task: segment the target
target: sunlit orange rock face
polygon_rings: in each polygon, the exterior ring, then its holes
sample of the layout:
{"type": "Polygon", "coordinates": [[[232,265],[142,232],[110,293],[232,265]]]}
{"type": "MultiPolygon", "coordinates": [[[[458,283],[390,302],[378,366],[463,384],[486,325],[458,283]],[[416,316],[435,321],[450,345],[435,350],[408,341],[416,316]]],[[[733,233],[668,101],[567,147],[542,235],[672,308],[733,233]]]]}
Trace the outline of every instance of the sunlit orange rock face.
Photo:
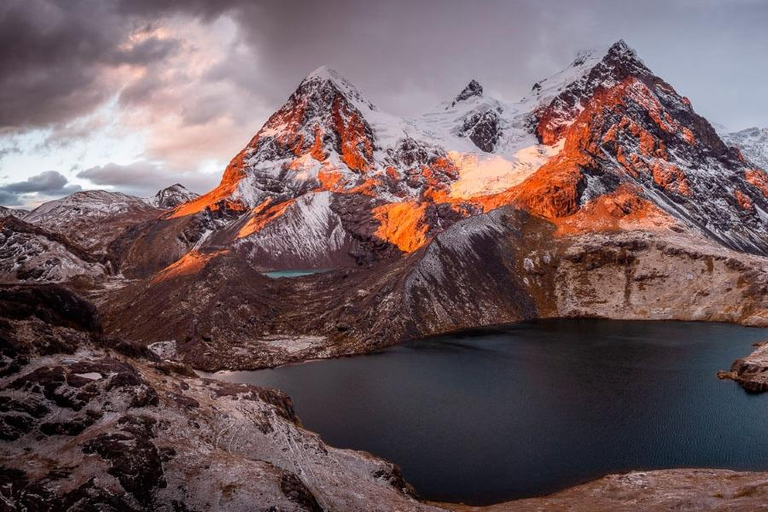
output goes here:
{"type": "Polygon", "coordinates": [[[351,170],[360,172],[372,169],[373,145],[370,134],[370,129],[357,111],[349,108],[347,104],[338,96],[334,100],[332,113],[334,130],[338,134],[341,152],[341,159],[351,170]]]}
{"type": "Polygon", "coordinates": [[[405,202],[403,203],[392,203],[383,205],[374,209],[374,215],[381,223],[375,234],[380,238],[394,244],[402,251],[407,253],[412,252],[426,244],[427,238],[428,226],[425,221],[426,205],[413,202],[405,202]]]}
{"type": "Polygon", "coordinates": [[[584,180],[582,169],[576,162],[563,156],[544,166],[532,176],[520,185],[514,198],[514,202],[518,205],[537,215],[550,219],[563,217],[574,214],[578,211],[579,207],[580,188],[584,180]]]}
{"type": "Polygon", "coordinates": [[[206,265],[210,261],[217,256],[227,253],[227,250],[221,250],[203,253],[193,250],[184,255],[184,256],[158,273],[152,282],[159,282],[178,277],[192,274],[200,272],[206,265]]]}
{"type": "MultiPolygon", "coordinates": [[[[515,203],[535,214],[549,219],[563,217],[576,213],[579,208],[579,198],[585,181],[584,169],[594,166],[594,160],[590,153],[594,145],[593,134],[588,123],[580,118],[587,114],[582,114],[565,133],[565,144],[560,154],[543,166],[530,177],[518,186],[513,196],[515,203]]],[[[546,132],[542,130],[542,140],[551,140],[563,131],[559,127],[556,132],[546,132]]]]}
{"type": "Polygon", "coordinates": [[[745,194],[738,190],[734,190],[734,195],[740,207],[744,210],[753,210],[754,206],[751,199],[745,194]]]}
{"type": "MultiPolygon", "coordinates": [[[[647,85],[637,78],[630,76],[608,89],[597,89],[590,100],[570,124],[559,122],[554,118],[559,112],[547,110],[537,126],[536,131],[542,142],[551,144],[565,137],[564,151],[519,186],[517,194],[506,194],[532,213],[553,219],[574,215],[580,208],[580,196],[588,173],[600,175],[609,172],[617,173],[617,183],[630,179],[643,181],[650,178],[656,186],[671,195],[690,197],[692,193],[689,180],[684,171],[669,161],[670,156],[665,138],[679,138],[681,144],[696,145],[696,138],[691,130],[683,126],[670,115],[647,85]],[[612,156],[616,163],[606,161],[612,156]]],[[[657,87],[665,94],[674,94],[672,88],[663,83],[657,87]]],[[[627,194],[643,195],[642,190],[636,189],[632,192],[626,190],[620,195],[626,199],[627,194]]],[[[594,208],[588,209],[596,214],[603,214],[594,208]]]]}
{"type": "Polygon", "coordinates": [[[240,182],[245,177],[244,162],[246,152],[245,148],[233,159],[227,167],[220,183],[216,188],[192,201],[181,205],[171,212],[170,218],[180,217],[201,212],[207,208],[213,210],[224,208],[240,211],[245,210],[245,206],[241,203],[231,199],[234,192],[240,182]]]}
{"type": "Polygon", "coordinates": [[[748,169],[745,173],[745,178],[747,182],[757,188],[764,196],[768,198],[768,173],[760,169],[748,169]]]}
{"type": "Polygon", "coordinates": [[[659,208],[649,201],[641,196],[637,187],[626,184],[621,186],[611,193],[601,196],[586,203],[576,214],[554,220],[557,227],[556,235],[568,235],[592,232],[609,232],[630,229],[639,229],[650,230],[667,228],[675,224],[675,221],[659,208]]]}
{"type": "Polygon", "coordinates": [[[291,205],[296,201],[292,199],[273,205],[274,201],[270,198],[263,203],[252,210],[252,215],[238,233],[237,238],[244,238],[248,236],[259,232],[272,221],[281,216],[291,205]]]}
{"type": "Polygon", "coordinates": [[[675,165],[662,160],[657,160],[652,165],[651,170],[654,182],[660,187],[675,194],[686,196],[691,196],[691,190],[687,178],[683,172],[675,165]]]}

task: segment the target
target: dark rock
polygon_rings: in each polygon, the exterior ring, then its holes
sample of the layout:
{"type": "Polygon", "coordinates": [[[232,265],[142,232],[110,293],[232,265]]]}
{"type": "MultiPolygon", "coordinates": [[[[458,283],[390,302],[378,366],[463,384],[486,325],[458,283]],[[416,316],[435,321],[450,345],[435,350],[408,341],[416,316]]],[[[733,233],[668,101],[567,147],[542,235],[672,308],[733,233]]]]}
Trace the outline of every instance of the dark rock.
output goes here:
{"type": "Polygon", "coordinates": [[[309,512],[322,512],[323,510],[315,497],[297,475],[285,471],[281,477],[280,486],[282,492],[289,500],[295,503],[301,510],[309,512]]]}
{"type": "Polygon", "coordinates": [[[4,414],[0,416],[0,440],[12,441],[17,439],[31,431],[35,423],[35,419],[27,415],[15,414],[4,414]]]}
{"type": "Polygon", "coordinates": [[[502,135],[499,114],[493,110],[484,111],[476,113],[466,119],[459,132],[460,136],[469,138],[481,150],[487,152],[492,152],[502,135]]]}
{"type": "Polygon", "coordinates": [[[417,497],[415,491],[411,485],[407,483],[403,477],[400,467],[394,464],[390,464],[385,468],[376,470],[372,475],[375,478],[384,480],[398,490],[415,498],[417,497]]]}
{"type": "Polygon", "coordinates": [[[85,454],[97,454],[110,463],[109,473],[117,478],[121,485],[141,504],[148,507],[153,503],[155,490],[166,486],[161,456],[159,451],[152,441],[154,435],[152,430],[156,420],[145,416],[126,416],[119,420],[120,431],[110,434],[102,434],[83,445],[82,449],[85,454]]]}
{"type": "Polygon", "coordinates": [[[39,429],[44,434],[49,436],[56,435],[76,436],[95,423],[101,417],[101,413],[94,411],[87,411],[85,415],[64,421],[47,422],[40,425],[39,429]]]}
{"type": "Polygon", "coordinates": [[[33,397],[29,397],[23,402],[7,396],[0,396],[0,412],[20,412],[28,414],[33,417],[39,419],[46,415],[50,410],[39,400],[33,397]]]}
{"type": "Polygon", "coordinates": [[[178,394],[168,394],[169,398],[175,402],[183,407],[188,408],[199,408],[200,405],[198,401],[190,397],[188,397],[178,394]]]}
{"type": "Polygon", "coordinates": [[[0,496],[2,496],[2,500],[0,500],[2,510],[23,510],[33,512],[51,510],[52,498],[52,493],[39,483],[31,483],[24,471],[14,468],[0,466],[0,496]]]}
{"type": "MultiPolygon", "coordinates": [[[[55,511],[112,512],[142,512],[147,509],[144,507],[138,507],[130,501],[127,496],[115,494],[108,490],[100,487],[95,484],[95,479],[92,478],[81,486],[63,496],[53,508],[55,511]]],[[[51,510],[47,508],[42,510],[51,510]]]]}

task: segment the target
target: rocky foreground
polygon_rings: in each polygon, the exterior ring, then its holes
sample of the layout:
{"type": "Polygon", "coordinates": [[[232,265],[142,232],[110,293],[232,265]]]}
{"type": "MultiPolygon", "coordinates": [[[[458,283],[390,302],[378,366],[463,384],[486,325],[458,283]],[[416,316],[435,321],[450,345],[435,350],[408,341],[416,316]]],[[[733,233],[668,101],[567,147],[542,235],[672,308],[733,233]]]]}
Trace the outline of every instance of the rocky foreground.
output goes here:
{"type": "Polygon", "coordinates": [[[758,510],[767,508],[768,474],[713,470],[670,470],[614,475],[550,496],[501,504],[485,508],[421,502],[394,465],[364,452],[335,449],[301,426],[288,397],[280,391],[200,378],[186,364],[161,358],[145,347],[105,335],[96,308],[61,286],[20,286],[0,287],[0,510],[78,510],[137,511],[274,510],[278,511],[437,510],[758,510]]]}
{"type": "Polygon", "coordinates": [[[279,391],[198,378],[188,366],[161,360],[145,349],[103,336],[97,314],[91,305],[59,287],[13,287],[0,290],[2,365],[0,369],[0,497],[2,510],[176,510],[427,510],[433,508],[418,502],[396,466],[365,453],[329,448],[317,435],[303,429],[288,397],[279,391]]]}

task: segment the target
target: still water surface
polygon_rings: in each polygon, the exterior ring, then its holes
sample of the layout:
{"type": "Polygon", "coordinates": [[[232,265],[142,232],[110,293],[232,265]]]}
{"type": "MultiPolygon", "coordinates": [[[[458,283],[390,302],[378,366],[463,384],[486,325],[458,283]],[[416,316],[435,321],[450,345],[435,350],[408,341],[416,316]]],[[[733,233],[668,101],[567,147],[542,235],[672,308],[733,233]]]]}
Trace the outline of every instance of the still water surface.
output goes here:
{"type": "Polygon", "coordinates": [[[610,473],[636,469],[684,467],[712,467],[768,470],[768,395],[749,395],[731,381],[718,381],[715,373],[751,351],[751,344],[768,338],[768,330],[710,323],[555,320],[520,324],[490,331],[467,333],[414,342],[370,355],[322,361],[269,370],[217,373],[216,378],[280,388],[289,394],[304,425],[334,446],[366,450],[401,465],[404,476],[424,498],[482,504],[548,493],[610,473]]]}
{"type": "Polygon", "coordinates": [[[329,271],[329,269],[294,269],[290,270],[284,270],[264,272],[262,274],[267,277],[273,278],[273,279],[301,277],[318,273],[324,273],[329,271]]]}

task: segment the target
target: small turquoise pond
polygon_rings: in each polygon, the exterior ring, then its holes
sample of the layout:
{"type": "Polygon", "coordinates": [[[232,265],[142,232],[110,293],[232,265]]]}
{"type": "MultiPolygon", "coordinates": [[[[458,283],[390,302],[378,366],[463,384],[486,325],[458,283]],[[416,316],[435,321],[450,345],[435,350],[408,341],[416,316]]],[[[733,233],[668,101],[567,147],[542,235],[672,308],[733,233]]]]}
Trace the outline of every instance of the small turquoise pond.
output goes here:
{"type": "Polygon", "coordinates": [[[315,274],[320,273],[324,273],[330,271],[330,269],[296,269],[292,270],[285,270],[266,272],[261,273],[267,277],[275,279],[282,278],[292,278],[315,274]]]}

